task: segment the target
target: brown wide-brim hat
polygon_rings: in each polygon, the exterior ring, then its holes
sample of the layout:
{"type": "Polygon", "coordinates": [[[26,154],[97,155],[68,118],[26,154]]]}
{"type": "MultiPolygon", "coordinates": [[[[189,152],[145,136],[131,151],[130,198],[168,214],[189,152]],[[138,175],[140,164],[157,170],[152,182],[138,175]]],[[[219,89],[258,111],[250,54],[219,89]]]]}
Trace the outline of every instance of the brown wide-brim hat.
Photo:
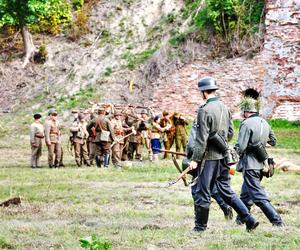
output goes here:
{"type": "Polygon", "coordinates": [[[121,112],[118,112],[114,113],[114,116],[122,116],[122,113],[121,112]]]}
{"type": "Polygon", "coordinates": [[[163,113],[163,116],[166,116],[170,114],[166,111],[163,111],[162,115],[163,113]]]}

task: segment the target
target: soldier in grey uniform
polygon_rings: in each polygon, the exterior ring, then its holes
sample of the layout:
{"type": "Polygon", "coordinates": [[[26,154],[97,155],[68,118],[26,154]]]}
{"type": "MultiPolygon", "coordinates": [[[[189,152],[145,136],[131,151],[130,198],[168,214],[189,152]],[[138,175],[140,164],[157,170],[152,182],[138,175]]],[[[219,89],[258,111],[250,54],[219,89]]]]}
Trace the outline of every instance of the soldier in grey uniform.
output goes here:
{"type": "Polygon", "coordinates": [[[210,77],[206,77],[199,80],[198,87],[201,92],[206,103],[199,108],[197,115],[197,128],[193,151],[190,166],[193,169],[197,169],[198,175],[197,185],[194,196],[195,220],[195,224],[194,231],[200,232],[206,230],[209,213],[209,209],[211,202],[211,194],[215,185],[219,193],[226,203],[234,209],[239,214],[241,218],[246,224],[247,232],[255,229],[259,224],[250,213],[247,208],[230,187],[230,179],[229,168],[225,164],[225,147],[228,147],[228,141],[233,137],[233,127],[230,113],[226,106],[219,100],[215,93],[218,88],[215,79],[210,77]],[[213,135],[217,137],[222,143],[218,143],[212,139],[213,135]]]}
{"type": "MultiPolygon", "coordinates": [[[[274,133],[267,122],[258,114],[259,110],[257,101],[250,98],[245,98],[241,103],[241,108],[244,118],[240,126],[237,143],[234,147],[240,156],[240,160],[237,166],[237,171],[243,172],[244,181],[242,187],[240,198],[250,211],[251,206],[254,204],[258,206],[274,226],[284,226],[283,221],[270,202],[266,193],[260,183],[263,177],[262,172],[264,165],[268,163],[263,158],[259,157],[259,153],[256,148],[263,147],[259,150],[265,150],[264,147],[268,144],[275,147],[276,142],[276,138],[274,133]]],[[[240,218],[237,216],[237,223],[241,224],[240,218]]],[[[265,158],[267,159],[267,154],[265,154],[265,158]]]]}
{"type": "Polygon", "coordinates": [[[42,140],[44,137],[44,128],[40,121],[41,117],[41,115],[39,114],[34,114],[34,121],[31,125],[30,137],[31,149],[31,168],[40,168],[40,158],[42,154],[42,140]]]}

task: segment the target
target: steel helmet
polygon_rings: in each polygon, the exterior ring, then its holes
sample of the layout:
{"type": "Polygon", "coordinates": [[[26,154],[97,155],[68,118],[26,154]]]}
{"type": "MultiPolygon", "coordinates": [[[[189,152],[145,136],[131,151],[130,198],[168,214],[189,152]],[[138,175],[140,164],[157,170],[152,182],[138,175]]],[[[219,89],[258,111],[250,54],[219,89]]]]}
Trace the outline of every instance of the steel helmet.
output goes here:
{"type": "Polygon", "coordinates": [[[240,106],[241,111],[246,112],[250,112],[254,113],[259,112],[259,101],[252,98],[246,97],[241,100],[243,101],[241,101],[239,106],[240,106]]]}
{"type": "Polygon", "coordinates": [[[216,84],[216,80],[214,78],[210,77],[205,77],[201,79],[200,79],[198,83],[198,87],[200,91],[213,90],[217,90],[218,88],[216,84]]]}

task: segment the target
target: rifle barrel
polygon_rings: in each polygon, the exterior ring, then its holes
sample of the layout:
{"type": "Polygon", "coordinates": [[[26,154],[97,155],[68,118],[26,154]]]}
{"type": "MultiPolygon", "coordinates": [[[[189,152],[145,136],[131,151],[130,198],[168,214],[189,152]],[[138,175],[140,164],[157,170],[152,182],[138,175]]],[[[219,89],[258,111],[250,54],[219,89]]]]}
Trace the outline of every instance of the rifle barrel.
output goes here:
{"type": "Polygon", "coordinates": [[[177,155],[183,156],[187,156],[186,153],[173,151],[169,150],[165,150],[156,148],[153,149],[157,150],[161,152],[164,152],[177,155]]]}

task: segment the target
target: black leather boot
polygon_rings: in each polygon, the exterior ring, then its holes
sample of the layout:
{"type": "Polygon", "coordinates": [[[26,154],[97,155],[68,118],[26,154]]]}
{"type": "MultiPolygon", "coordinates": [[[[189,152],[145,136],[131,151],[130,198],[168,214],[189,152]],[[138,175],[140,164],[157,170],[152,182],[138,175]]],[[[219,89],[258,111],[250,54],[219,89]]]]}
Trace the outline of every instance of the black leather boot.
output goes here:
{"type": "Polygon", "coordinates": [[[104,163],[104,168],[108,168],[110,156],[109,154],[105,154],[103,157],[103,163],[104,161],[103,165],[104,163]]]}
{"type": "Polygon", "coordinates": [[[257,222],[256,219],[252,216],[251,215],[247,218],[246,223],[246,230],[249,232],[254,230],[259,224],[258,220],[257,222]]]}
{"type": "Polygon", "coordinates": [[[240,220],[243,224],[245,221],[246,225],[246,229],[247,231],[251,231],[255,229],[259,224],[260,223],[256,221],[254,217],[250,215],[250,211],[249,210],[246,206],[240,199],[236,198],[237,199],[232,200],[231,204],[230,204],[232,208],[236,211],[239,217],[239,222],[240,220]]]}
{"type": "Polygon", "coordinates": [[[102,163],[101,159],[99,155],[98,154],[95,158],[96,164],[98,168],[101,168],[101,163],[102,163]]]}
{"type": "Polygon", "coordinates": [[[264,202],[260,202],[256,204],[258,206],[273,225],[273,226],[277,226],[280,227],[284,226],[284,223],[279,215],[275,209],[270,202],[266,201],[264,202]]]}
{"type": "Polygon", "coordinates": [[[205,208],[198,206],[194,205],[195,217],[195,226],[193,230],[193,231],[198,232],[202,232],[206,230],[207,226],[208,219],[209,215],[209,208],[205,208]]]}

